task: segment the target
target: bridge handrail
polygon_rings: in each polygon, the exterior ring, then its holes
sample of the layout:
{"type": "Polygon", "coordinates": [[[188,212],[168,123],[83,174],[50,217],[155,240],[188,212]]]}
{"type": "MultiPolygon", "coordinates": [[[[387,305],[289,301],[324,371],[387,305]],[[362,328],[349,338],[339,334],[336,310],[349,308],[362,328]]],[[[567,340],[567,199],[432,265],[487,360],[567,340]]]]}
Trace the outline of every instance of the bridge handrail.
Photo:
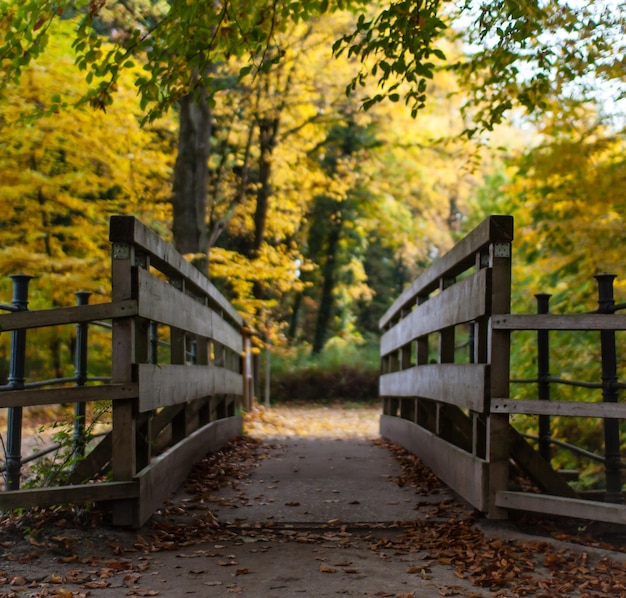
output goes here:
{"type": "Polygon", "coordinates": [[[392,321],[399,319],[404,312],[413,308],[418,300],[424,299],[439,288],[441,279],[454,278],[476,266],[476,256],[487,250],[490,245],[500,243],[510,244],[513,239],[513,217],[508,215],[492,215],[486,219],[444,255],[438,259],[406,289],[401,294],[383,316],[378,324],[381,329],[386,329],[392,321]]]}
{"type": "Polygon", "coordinates": [[[434,472],[473,505],[492,517],[505,517],[510,510],[525,510],[626,524],[626,508],[613,503],[624,503],[621,475],[619,420],[626,419],[626,405],[618,401],[618,391],[626,387],[617,377],[615,331],[626,330],[626,317],[615,313],[626,304],[616,304],[613,297],[613,274],[598,274],[598,310],[590,313],[548,314],[548,293],[538,293],[538,314],[510,314],[512,217],[490,216],[422,274],[399,297],[379,322],[382,333],[380,344],[381,366],[380,389],[384,412],[381,421],[381,433],[418,455],[434,472]],[[599,332],[602,373],[602,383],[565,380],[549,374],[549,330],[599,332]],[[551,468],[550,445],[559,445],[605,463],[606,490],[603,502],[584,500],[585,493],[577,493],[563,475],[551,468]],[[558,416],[601,418],[604,426],[605,455],[604,459],[551,437],[549,417],[558,416]],[[510,380],[511,333],[518,331],[537,331],[537,379],[510,380]],[[602,401],[550,400],[550,385],[558,383],[602,390],[602,401]],[[539,415],[539,451],[535,450],[510,422],[511,414],[539,415]],[[515,462],[542,493],[509,491],[509,461],[515,462]],[[510,383],[537,383],[537,399],[514,398],[510,390],[510,383]],[[460,355],[459,347],[470,346],[469,355],[460,355]],[[454,342],[463,334],[469,338],[467,343],[454,342]],[[437,337],[436,350],[428,340],[437,337]]]}
{"type": "MultiPolygon", "coordinates": [[[[86,331],[88,325],[99,325],[109,319],[112,331],[111,383],[86,386],[93,378],[88,377],[86,362],[76,368],[75,386],[37,388],[25,382],[23,358],[0,397],[0,406],[9,408],[12,421],[8,428],[17,428],[11,443],[11,476],[7,476],[8,491],[0,492],[0,509],[43,507],[62,503],[105,502],[111,505],[114,524],[140,526],[183,480],[196,460],[242,432],[241,406],[249,406],[251,388],[245,355],[249,344],[244,320],[208,279],[149,228],[131,216],[112,217],[109,237],[112,243],[111,279],[112,285],[111,302],[33,311],[28,311],[26,294],[28,275],[15,275],[21,282],[19,308],[0,316],[0,331],[10,331],[23,352],[28,329],[73,324],[86,331]],[[67,485],[19,490],[19,467],[25,462],[20,454],[22,409],[28,406],[73,403],[84,406],[77,419],[85,418],[84,403],[111,400],[112,429],[73,470],[67,485]],[[97,474],[110,463],[113,481],[82,484],[86,473],[97,474]],[[169,343],[159,338],[159,326],[169,332],[169,343]],[[159,346],[167,353],[165,362],[157,356],[159,346]]],[[[64,379],[46,381],[51,384],[64,379]]]]}

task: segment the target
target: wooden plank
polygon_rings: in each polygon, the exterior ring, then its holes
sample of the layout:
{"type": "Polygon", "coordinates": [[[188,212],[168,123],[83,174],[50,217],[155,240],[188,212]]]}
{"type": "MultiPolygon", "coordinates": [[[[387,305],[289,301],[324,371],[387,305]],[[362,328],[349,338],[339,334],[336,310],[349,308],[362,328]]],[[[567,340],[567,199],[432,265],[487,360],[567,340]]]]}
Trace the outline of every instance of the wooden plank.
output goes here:
{"type": "Polygon", "coordinates": [[[486,297],[489,286],[490,270],[484,269],[446,289],[438,295],[418,306],[402,320],[392,328],[384,333],[381,338],[380,349],[382,356],[398,349],[417,338],[442,329],[472,321],[486,314],[486,297]]]}
{"type": "Polygon", "coordinates": [[[213,336],[212,310],[167,282],[159,279],[152,275],[148,271],[141,269],[138,273],[138,291],[139,315],[147,319],[209,338],[213,336]]]}
{"type": "Polygon", "coordinates": [[[622,505],[540,494],[503,491],[496,495],[497,505],[503,508],[583,519],[594,521],[601,521],[609,523],[626,524],[626,506],[622,505]]]}
{"type": "Polygon", "coordinates": [[[212,309],[176,288],[172,285],[151,275],[148,271],[141,269],[138,273],[138,310],[141,317],[183,330],[201,336],[214,339],[239,353],[243,350],[243,342],[241,332],[230,325],[212,309]]]}
{"type": "Polygon", "coordinates": [[[138,386],[134,383],[120,383],[94,386],[17,390],[0,392],[0,408],[7,407],[50,405],[65,403],[90,402],[105,400],[117,400],[138,397],[138,386]]]}
{"type": "Polygon", "coordinates": [[[212,302],[226,313],[238,325],[243,325],[243,319],[226,299],[208,279],[208,278],[187,261],[175,250],[173,246],[161,239],[158,234],[133,217],[120,215],[111,217],[110,224],[109,240],[113,243],[124,243],[135,244],[152,256],[151,264],[169,276],[178,277],[182,276],[192,283],[196,288],[208,297],[212,302]]]}
{"type": "Polygon", "coordinates": [[[112,432],[108,432],[98,443],[85,457],[77,463],[68,480],[70,484],[80,484],[92,479],[96,475],[101,474],[108,464],[110,464],[112,455],[112,432]]]}
{"type": "Polygon", "coordinates": [[[626,419],[626,404],[622,403],[555,401],[525,400],[511,398],[507,399],[491,399],[491,413],[526,414],[583,417],[609,418],[626,419]]]}
{"type": "Polygon", "coordinates": [[[398,317],[400,312],[415,305],[418,295],[426,295],[437,289],[441,277],[454,277],[475,265],[475,254],[492,242],[511,242],[513,238],[513,217],[496,215],[490,216],[474,229],[441,258],[437,260],[403,292],[383,316],[379,323],[381,328],[386,327],[388,323],[398,317]]]}
{"type": "Polygon", "coordinates": [[[28,489],[0,492],[0,510],[4,511],[12,509],[42,507],[66,504],[80,504],[88,502],[98,502],[130,499],[139,496],[139,483],[132,481],[127,482],[111,482],[65,486],[49,488],[28,489]]]}
{"type": "Polygon", "coordinates": [[[495,330],[554,330],[573,331],[610,330],[626,330],[626,315],[621,314],[516,314],[507,314],[503,315],[494,315],[491,320],[491,327],[495,330]]]}
{"type": "Polygon", "coordinates": [[[107,303],[29,311],[16,312],[0,315],[0,331],[7,331],[79,323],[133,316],[137,314],[137,302],[133,300],[125,300],[111,303],[107,303]]]}
{"type": "Polygon", "coordinates": [[[485,364],[433,364],[413,367],[409,369],[380,376],[379,381],[379,396],[414,397],[420,397],[435,400],[480,412],[485,409],[485,397],[489,367],[485,364]]]}
{"type": "MultiPolygon", "coordinates": [[[[491,413],[486,422],[486,459],[489,464],[489,508],[488,517],[493,518],[506,518],[507,513],[496,505],[495,498],[496,492],[507,489],[509,476],[509,456],[510,448],[509,419],[508,415],[491,413]]],[[[488,397],[509,397],[510,361],[510,331],[492,331],[487,336],[487,358],[490,365],[489,388],[488,397]]],[[[491,295],[488,309],[490,314],[510,314],[511,298],[511,251],[496,252],[494,247],[490,256],[492,273],[491,288],[491,295]]]]}
{"type": "Polygon", "coordinates": [[[241,374],[212,365],[199,365],[195,366],[139,364],[137,368],[139,389],[139,411],[142,412],[177,404],[216,394],[243,394],[243,378],[241,374]]]}
{"type": "Polygon", "coordinates": [[[558,472],[554,471],[549,463],[528,443],[526,439],[509,424],[508,429],[509,443],[509,455],[541,490],[554,495],[569,497],[576,497],[576,492],[572,489],[558,472]]]}
{"type": "Polygon", "coordinates": [[[142,525],[171,493],[175,491],[186,478],[194,463],[209,453],[220,449],[228,442],[234,438],[241,435],[243,427],[243,418],[236,416],[208,423],[187,438],[154,459],[148,467],[138,473],[137,478],[140,484],[140,499],[138,519],[135,523],[137,527],[142,525]]]}
{"type": "Polygon", "coordinates": [[[380,432],[381,436],[401,445],[416,455],[443,481],[479,510],[485,512],[488,508],[487,499],[487,463],[448,443],[415,424],[397,417],[382,415],[380,421],[380,432]]]}

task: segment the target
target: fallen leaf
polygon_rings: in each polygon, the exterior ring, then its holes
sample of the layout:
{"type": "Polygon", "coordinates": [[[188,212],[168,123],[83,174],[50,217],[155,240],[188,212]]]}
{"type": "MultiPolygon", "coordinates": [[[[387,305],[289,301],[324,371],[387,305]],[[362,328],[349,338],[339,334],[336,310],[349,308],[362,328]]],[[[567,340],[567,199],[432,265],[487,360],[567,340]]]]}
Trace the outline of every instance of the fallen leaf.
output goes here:
{"type": "Polygon", "coordinates": [[[325,573],[335,573],[336,569],[333,567],[320,563],[319,567],[319,571],[325,573]]]}

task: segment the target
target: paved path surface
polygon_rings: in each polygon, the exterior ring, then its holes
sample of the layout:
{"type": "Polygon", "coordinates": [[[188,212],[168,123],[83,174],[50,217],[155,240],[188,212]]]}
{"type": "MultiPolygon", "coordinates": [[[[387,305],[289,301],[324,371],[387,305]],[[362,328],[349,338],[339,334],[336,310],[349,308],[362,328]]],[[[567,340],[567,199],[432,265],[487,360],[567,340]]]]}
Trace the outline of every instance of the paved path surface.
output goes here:
{"type": "Polygon", "coordinates": [[[0,596],[191,596],[218,597],[236,595],[264,598],[363,596],[430,598],[441,596],[488,597],[501,596],[621,596],[615,584],[604,587],[610,590],[597,594],[574,589],[573,593],[559,593],[551,572],[540,563],[531,575],[546,583],[522,594],[512,578],[525,576],[524,559],[531,560],[534,553],[567,555],[568,562],[585,553],[587,570],[602,559],[621,555],[543,542],[521,536],[508,524],[492,524],[486,533],[475,524],[471,510],[457,501],[445,487],[429,490],[409,479],[389,450],[369,440],[287,439],[275,440],[251,475],[202,497],[181,490],[158,518],[159,541],[149,540],[150,529],[122,533],[96,529],[79,536],[61,527],[44,548],[39,541],[20,554],[8,541],[0,568],[0,596]],[[211,521],[214,515],[219,523],[185,543],[180,532],[211,521]]]}
{"type": "MultiPolygon", "coordinates": [[[[368,440],[296,439],[291,438],[282,441],[270,453],[242,488],[241,499],[217,508],[216,513],[219,520],[235,523],[255,523],[264,522],[276,524],[318,527],[331,524],[377,524],[411,520],[420,516],[415,509],[417,498],[412,488],[395,483],[402,477],[402,469],[386,449],[368,440]]],[[[237,494],[231,491],[229,498],[237,498],[237,494]]],[[[437,502],[442,499],[438,494],[432,500],[437,502]]]]}

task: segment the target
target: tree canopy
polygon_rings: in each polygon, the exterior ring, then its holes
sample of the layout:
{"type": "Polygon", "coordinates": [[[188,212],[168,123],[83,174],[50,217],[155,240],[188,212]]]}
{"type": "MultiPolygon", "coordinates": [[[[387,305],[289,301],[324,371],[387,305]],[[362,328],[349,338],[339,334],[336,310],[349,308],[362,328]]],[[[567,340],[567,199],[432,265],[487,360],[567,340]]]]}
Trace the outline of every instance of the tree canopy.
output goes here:
{"type": "MultiPolygon", "coordinates": [[[[605,82],[600,91],[608,102],[623,98],[626,7],[616,0],[601,3],[564,0],[497,0],[489,3],[481,0],[392,0],[382,1],[346,0],[265,1],[236,0],[190,1],[141,0],[110,2],[103,0],[7,0],[0,8],[0,58],[3,81],[15,81],[32,61],[45,52],[50,39],[49,27],[56,19],[79,18],[73,41],[77,64],[90,86],[78,101],[104,109],[112,102],[122,71],[133,68],[138,59],[145,66],[134,78],[146,119],[151,120],[191,92],[207,89],[211,98],[223,85],[209,66],[236,57],[242,58],[238,77],[253,76],[279,63],[286,53],[276,37],[292,25],[337,10],[351,10],[356,15],[352,31],[338,37],[334,51],[359,58],[360,66],[346,88],[357,95],[368,78],[378,82],[377,91],[357,96],[366,108],[385,98],[395,101],[404,99],[415,114],[426,102],[428,85],[437,67],[457,70],[471,90],[467,111],[472,119],[467,128],[468,135],[479,129],[491,129],[517,106],[531,114],[547,109],[555,95],[574,106],[598,93],[597,81],[605,82]],[[440,43],[445,36],[461,38],[467,50],[463,58],[447,57],[440,43]],[[114,30],[115,46],[105,49],[100,34],[105,22],[114,30]]],[[[42,109],[53,112],[69,102],[62,94],[54,94],[42,109]]]]}

